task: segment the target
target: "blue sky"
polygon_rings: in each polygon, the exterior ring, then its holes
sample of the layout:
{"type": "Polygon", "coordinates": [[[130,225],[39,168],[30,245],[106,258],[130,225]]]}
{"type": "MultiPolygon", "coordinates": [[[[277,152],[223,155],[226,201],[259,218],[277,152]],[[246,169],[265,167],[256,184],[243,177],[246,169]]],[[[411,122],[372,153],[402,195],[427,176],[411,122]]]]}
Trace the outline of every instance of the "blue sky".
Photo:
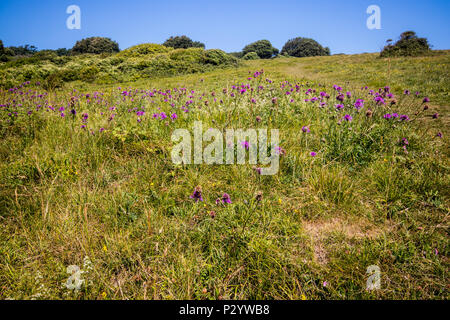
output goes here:
{"type": "Polygon", "coordinates": [[[0,37],[6,46],[16,46],[30,43],[41,49],[71,48],[77,40],[91,36],[107,36],[118,42],[121,50],[136,44],[148,42],[161,43],[170,36],[186,34],[194,40],[204,42],[207,48],[219,48],[228,52],[241,50],[246,44],[261,39],[269,39],[275,47],[280,49],[287,40],[298,36],[310,37],[329,47],[332,53],[355,53],[380,51],[387,38],[397,39],[400,33],[407,30],[414,30],[421,36],[427,37],[435,49],[450,49],[450,0],[343,0],[339,1],[323,0],[306,1],[298,0],[239,0],[216,1],[212,0],[131,0],[125,1],[107,0],[26,0],[18,1],[0,0],[0,37]],[[66,8],[73,3],[81,8],[81,30],[69,30],[66,26],[67,17],[66,8]],[[366,26],[366,21],[369,16],[366,12],[367,7],[373,4],[381,8],[381,30],[369,30],[366,26]]]}

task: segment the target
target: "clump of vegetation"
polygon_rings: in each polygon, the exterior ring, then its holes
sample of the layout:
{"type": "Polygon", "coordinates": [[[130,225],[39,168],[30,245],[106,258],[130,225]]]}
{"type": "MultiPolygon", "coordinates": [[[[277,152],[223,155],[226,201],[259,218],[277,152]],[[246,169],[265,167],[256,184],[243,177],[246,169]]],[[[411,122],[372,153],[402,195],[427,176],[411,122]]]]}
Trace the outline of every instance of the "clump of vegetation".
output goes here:
{"type": "Polygon", "coordinates": [[[7,87],[11,85],[12,81],[19,82],[34,80],[43,82],[44,86],[50,90],[61,87],[63,82],[67,82],[79,80],[84,82],[111,83],[118,81],[133,81],[143,78],[148,79],[163,76],[170,76],[193,73],[199,73],[211,70],[218,67],[234,67],[238,65],[238,59],[218,49],[205,50],[201,48],[175,49],[156,44],[149,43],[134,46],[114,55],[85,54],[81,55],[59,56],[55,50],[43,50],[36,53],[32,56],[19,58],[0,65],[2,72],[0,79],[0,86],[7,87]]]}
{"type": "Polygon", "coordinates": [[[73,54],[83,54],[88,53],[92,54],[111,53],[116,53],[120,51],[118,43],[114,41],[109,38],[101,37],[89,37],[91,38],[86,38],[76,42],[75,46],[71,50],[73,54]]]}
{"type": "Polygon", "coordinates": [[[255,60],[260,59],[260,58],[257,53],[252,51],[253,52],[249,52],[242,57],[243,60],[255,60]]]}
{"type": "Polygon", "coordinates": [[[394,44],[391,43],[392,40],[387,40],[388,44],[385,46],[380,54],[380,57],[389,57],[412,56],[418,56],[426,54],[430,52],[430,46],[426,38],[419,38],[414,31],[406,31],[401,34],[399,40],[394,44]]]}
{"type": "Polygon", "coordinates": [[[204,51],[204,55],[203,62],[206,64],[210,64],[218,66],[221,65],[230,65],[237,66],[238,62],[236,58],[230,55],[219,49],[210,49],[204,51]]]}
{"type": "Polygon", "coordinates": [[[9,59],[8,55],[9,56],[6,51],[2,40],[0,40],[0,62],[5,62],[9,60],[9,59]]]}
{"type": "Polygon", "coordinates": [[[13,47],[4,47],[3,41],[1,39],[0,42],[0,62],[6,62],[13,59],[14,58],[23,57],[27,57],[31,56],[37,52],[37,47],[36,47],[32,45],[28,45],[16,47],[12,46],[13,47]]]}
{"type": "Polygon", "coordinates": [[[117,56],[122,57],[147,57],[152,56],[158,54],[162,54],[170,52],[172,49],[167,47],[163,45],[151,43],[144,43],[146,44],[142,44],[136,45],[121,51],[117,56]]]}
{"type": "Polygon", "coordinates": [[[264,59],[269,59],[277,55],[278,55],[279,51],[278,49],[273,47],[270,41],[266,40],[260,40],[255,42],[254,42],[244,47],[242,51],[242,55],[244,56],[251,52],[253,52],[257,54],[259,58],[264,59]]]}
{"type": "Polygon", "coordinates": [[[308,38],[297,37],[286,42],[282,49],[281,54],[296,57],[322,56],[330,55],[330,50],[327,46],[325,48],[316,41],[312,39],[308,38]]]}
{"type": "Polygon", "coordinates": [[[188,37],[184,35],[180,36],[173,36],[166,40],[163,44],[166,47],[170,47],[176,49],[185,49],[193,47],[194,48],[205,48],[204,44],[198,41],[194,41],[188,37]]]}
{"type": "Polygon", "coordinates": [[[30,56],[37,52],[38,50],[36,46],[25,44],[27,45],[15,47],[15,46],[8,47],[8,48],[11,52],[13,56],[30,56]]]}

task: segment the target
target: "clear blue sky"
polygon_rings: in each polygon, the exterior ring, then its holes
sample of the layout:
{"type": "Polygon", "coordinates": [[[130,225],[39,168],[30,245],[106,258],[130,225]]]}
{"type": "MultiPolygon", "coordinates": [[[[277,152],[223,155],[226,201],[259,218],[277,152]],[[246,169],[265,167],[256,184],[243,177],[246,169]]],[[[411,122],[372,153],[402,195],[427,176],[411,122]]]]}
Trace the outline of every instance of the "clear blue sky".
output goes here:
{"type": "Polygon", "coordinates": [[[314,38],[323,45],[330,47],[332,53],[355,53],[380,51],[387,38],[397,39],[401,32],[412,29],[420,36],[427,37],[435,49],[450,49],[450,0],[315,0],[311,1],[293,0],[227,0],[223,1],[207,0],[108,0],[24,0],[20,1],[0,0],[0,37],[6,46],[16,46],[30,43],[41,49],[71,48],[77,40],[91,36],[107,36],[118,42],[121,50],[136,44],[148,42],[161,43],[171,35],[186,35],[197,41],[205,42],[207,48],[219,48],[228,52],[241,50],[246,44],[261,39],[269,39],[279,50],[288,39],[299,36],[314,38]],[[371,3],[381,7],[381,30],[369,30],[366,26],[367,15],[366,10],[371,3]],[[81,30],[69,30],[66,26],[67,17],[66,8],[72,4],[78,5],[81,9],[81,30]]]}

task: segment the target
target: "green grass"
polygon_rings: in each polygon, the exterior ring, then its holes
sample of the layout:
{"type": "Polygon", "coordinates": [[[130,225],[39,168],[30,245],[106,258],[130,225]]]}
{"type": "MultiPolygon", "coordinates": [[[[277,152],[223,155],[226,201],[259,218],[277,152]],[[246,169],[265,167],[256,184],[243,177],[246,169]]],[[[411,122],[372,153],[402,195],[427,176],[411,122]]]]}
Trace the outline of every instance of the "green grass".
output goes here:
{"type": "Polygon", "coordinates": [[[41,98],[24,94],[30,89],[43,93],[43,88],[32,85],[21,88],[15,93],[0,91],[0,105],[24,98],[22,106],[0,111],[0,299],[448,299],[448,224],[449,204],[448,91],[449,53],[430,57],[391,59],[391,73],[386,70],[388,60],[377,58],[374,54],[247,61],[239,67],[166,78],[141,79],[137,82],[99,83],[71,82],[41,98]],[[194,120],[202,120],[204,128],[276,128],[280,130],[280,146],[287,151],[281,158],[279,174],[272,176],[259,176],[250,165],[174,165],[171,160],[171,134],[175,128],[191,128],[194,120]],[[86,255],[93,265],[82,277],[85,281],[79,292],[63,287],[69,275],[66,270],[70,264],[82,268],[86,255]],[[353,92],[352,100],[362,97],[366,100],[365,107],[358,113],[346,99],[344,110],[336,111],[333,83],[353,92]],[[398,100],[396,105],[376,106],[361,86],[376,90],[389,84],[398,100]],[[175,88],[187,88],[187,95],[174,93],[176,108],[172,108],[161,95],[141,99],[141,89],[163,91],[175,88]],[[331,94],[329,105],[320,109],[317,103],[304,102],[306,89],[311,88],[331,94]],[[381,268],[381,290],[366,291],[367,269],[372,264],[381,268]],[[249,91],[230,98],[231,85],[253,83],[255,103],[251,104],[249,91]],[[67,106],[71,96],[91,93],[90,103],[84,96],[75,105],[78,115],[73,119],[67,106]],[[177,121],[152,119],[152,112],[178,113],[177,121]],[[383,119],[384,113],[409,114],[410,122],[383,119]],[[202,187],[204,201],[196,203],[189,197],[197,185],[202,187]],[[180,110],[192,90],[196,92],[188,114],[180,110]],[[231,195],[232,204],[216,205],[215,200],[225,192],[231,195]],[[55,108],[55,112],[43,108],[28,115],[27,111],[46,101],[55,108]],[[417,115],[426,94],[431,98],[430,109],[417,115]],[[288,98],[280,84],[286,80],[293,85],[294,91],[288,98]],[[130,87],[138,90],[133,99],[120,95],[130,87]],[[146,112],[139,124],[134,108],[142,106],[146,112]],[[262,68],[266,73],[249,82],[250,73],[262,68]],[[404,89],[421,92],[420,98],[402,95],[404,89]],[[88,113],[87,129],[81,129],[81,114],[88,113]],[[409,141],[406,154],[398,142],[403,138],[409,141]],[[346,113],[353,116],[353,122],[338,122],[346,113]],[[94,103],[94,92],[101,92],[102,103],[94,103]],[[59,114],[60,106],[66,106],[64,119],[59,114]],[[311,133],[302,133],[301,127],[310,126],[311,133]],[[374,112],[370,118],[365,115],[369,107],[374,112]],[[435,137],[438,130],[444,133],[442,139],[435,137]],[[438,119],[430,118],[436,111],[441,115],[438,119]],[[259,93],[255,92],[258,85],[266,87],[259,93]],[[278,104],[272,104],[272,97],[278,97],[278,104]],[[296,84],[304,86],[295,93],[296,84]],[[7,114],[17,110],[18,117],[7,114]]]}

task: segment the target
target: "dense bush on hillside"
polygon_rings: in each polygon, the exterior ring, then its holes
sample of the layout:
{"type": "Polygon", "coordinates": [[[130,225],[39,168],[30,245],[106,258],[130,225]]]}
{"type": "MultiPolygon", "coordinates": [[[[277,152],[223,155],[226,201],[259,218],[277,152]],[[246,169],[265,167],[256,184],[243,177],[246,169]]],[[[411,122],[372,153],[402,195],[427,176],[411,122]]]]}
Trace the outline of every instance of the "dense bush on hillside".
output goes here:
{"type": "Polygon", "coordinates": [[[312,39],[308,38],[297,37],[286,42],[282,49],[281,54],[285,55],[286,54],[290,56],[297,57],[319,56],[323,56],[330,55],[330,50],[328,47],[324,48],[316,41],[312,39]]]}
{"type": "Polygon", "coordinates": [[[395,44],[389,43],[393,40],[388,40],[388,44],[385,46],[380,55],[382,57],[387,57],[410,56],[416,56],[424,54],[430,51],[430,46],[426,38],[419,38],[414,31],[406,31],[401,34],[399,40],[395,44]]]}
{"type": "Polygon", "coordinates": [[[118,43],[114,41],[109,38],[99,37],[90,37],[76,42],[76,43],[72,49],[72,54],[81,54],[88,53],[95,54],[108,53],[112,53],[119,52],[119,47],[118,43]]]}
{"type": "Polygon", "coordinates": [[[243,56],[242,59],[245,60],[255,60],[260,59],[260,58],[256,52],[249,52],[243,56]]]}
{"type": "Polygon", "coordinates": [[[268,59],[272,57],[277,55],[279,52],[279,50],[273,47],[269,40],[261,40],[254,42],[244,47],[243,52],[242,50],[243,56],[251,52],[255,52],[261,59],[268,59]]]}
{"type": "Polygon", "coordinates": [[[180,36],[173,36],[166,40],[163,44],[166,47],[170,47],[176,49],[185,49],[193,47],[196,48],[205,48],[204,44],[198,41],[194,41],[188,37],[184,35],[180,36]]]}
{"type": "Polygon", "coordinates": [[[121,51],[117,56],[124,57],[143,57],[157,54],[166,53],[170,52],[172,49],[159,44],[147,43],[145,44],[136,45],[121,51]]]}
{"type": "Polygon", "coordinates": [[[37,47],[34,47],[36,46],[25,44],[27,45],[15,47],[13,46],[7,48],[10,50],[11,50],[13,56],[28,56],[32,55],[37,52],[37,47]]]}
{"type": "Polygon", "coordinates": [[[157,44],[142,44],[127,49],[115,55],[100,55],[88,54],[72,56],[60,56],[53,50],[43,50],[30,57],[22,58],[7,62],[0,65],[0,87],[10,87],[18,83],[32,80],[41,81],[46,88],[51,89],[58,88],[65,82],[80,80],[85,82],[110,83],[121,81],[133,81],[142,78],[151,78],[183,74],[204,72],[219,67],[237,66],[239,60],[219,49],[206,50],[199,48],[177,49],[168,48],[157,44]]]}
{"type": "Polygon", "coordinates": [[[2,40],[0,40],[0,62],[5,62],[9,60],[8,55],[6,52],[5,48],[4,47],[2,40]]]}

